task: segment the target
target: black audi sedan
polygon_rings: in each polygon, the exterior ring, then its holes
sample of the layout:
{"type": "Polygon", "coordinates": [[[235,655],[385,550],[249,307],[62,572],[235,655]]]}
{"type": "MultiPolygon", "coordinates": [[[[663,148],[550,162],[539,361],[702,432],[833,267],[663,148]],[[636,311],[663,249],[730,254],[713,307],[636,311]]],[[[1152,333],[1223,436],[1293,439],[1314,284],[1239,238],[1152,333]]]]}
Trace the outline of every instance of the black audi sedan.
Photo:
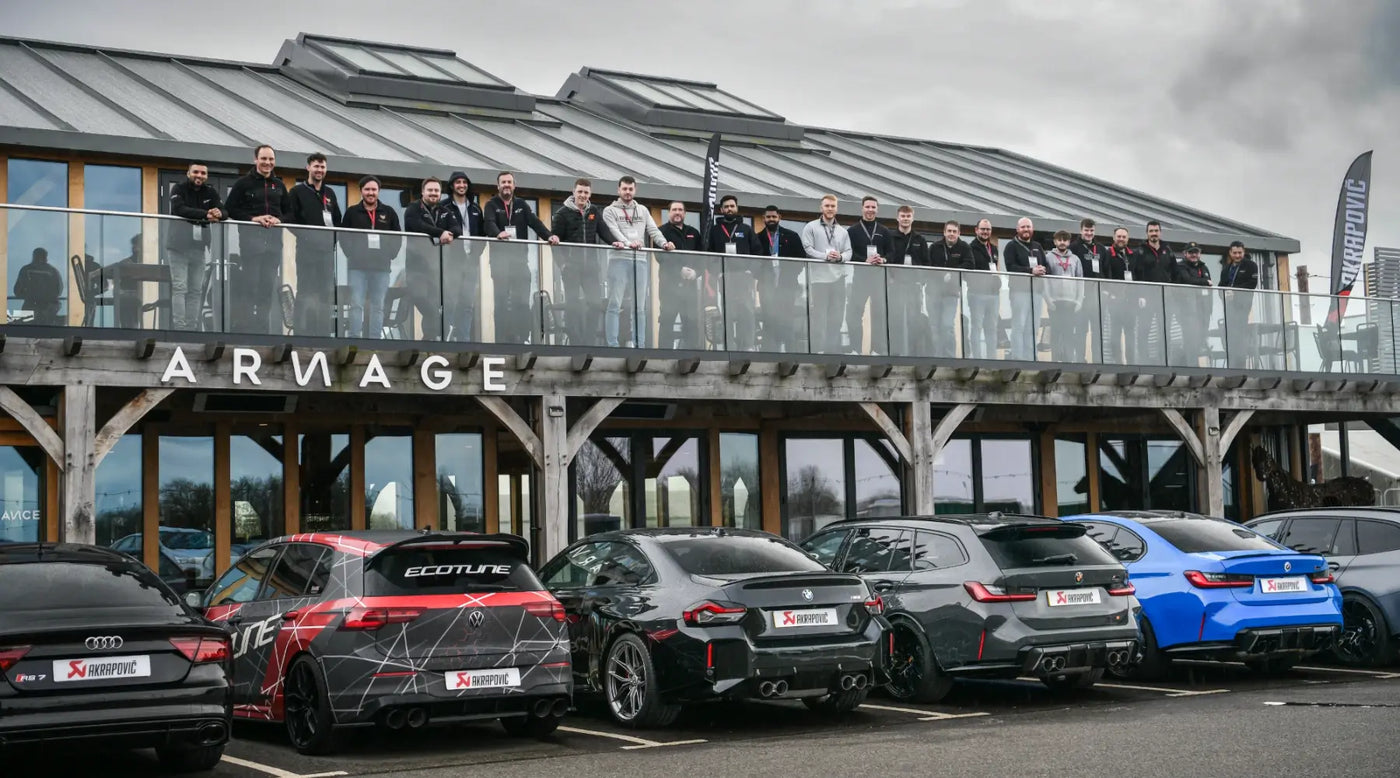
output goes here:
{"type": "Polygon", "coordinates": [[[108,549],[79,544],[0,544],[0,747],[71,742],[135,748],[154,747],[162,763],[178,771],[211,770],[220,760],[231,728],[230,635],[195,612],[158,576],[130,556],[108,549]]]}
{"type": "Polygon", "coordinates": [[[1137,657],[1136,599],[1125,568],[1078,525],[1040,517],[992,514],[847,520],[829,525],[803,542],[801,546],[837,571],[860,575],[882,599],[893,631],[888,690],[896,699],[930,703],[945,697],[956,677],[1002,677],[1035,676],[1052,689],[1086,688],[1100,681],[1107,667],[1132,663],[1137,657]]]}
{"type": "Polygon", "coordinates": [[[851,711],[863,702],[871,686],[885,681],[886,628],[881,601],[857,575],[833,573],[793,544],[769,533],[727,528],[627,529],[596,534],[573,544],[543,566],[540,578],[565,607],[577,690],[602,694],[613,719],[627,727],[660,727],[672,723],[684,704],[720,699],[800,699],[811,709],[837,714],[851,711]]]}

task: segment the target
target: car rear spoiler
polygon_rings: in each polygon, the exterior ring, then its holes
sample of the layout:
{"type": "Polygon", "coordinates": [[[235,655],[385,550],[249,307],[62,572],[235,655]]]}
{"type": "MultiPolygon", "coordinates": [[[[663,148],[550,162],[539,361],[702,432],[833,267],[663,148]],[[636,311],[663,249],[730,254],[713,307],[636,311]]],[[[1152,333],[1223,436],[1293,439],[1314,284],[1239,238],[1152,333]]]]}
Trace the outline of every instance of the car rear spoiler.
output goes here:
{"type": "Polygon", "coordinates": [[[1051,521],[1008,523],[988,529],[978,533],[979,537],[994,541],[1030,538],[1038,536],[1064,538],[1080,537],[1086,534],[1088,528],[1082,523],[1051,521]]]}
{"type": "Polygon", "coordinates": [[[373,555],[375,559],[392,551],[417,546],[428,545],[439,546],[448,545],[500,547],[524,561],[528,561],[529,553],[529,542],[517,535],[506,533],[493,533],[487,534],[463,532],[427,532],[418,536],[406,539],[382,548],[373,555]]]}

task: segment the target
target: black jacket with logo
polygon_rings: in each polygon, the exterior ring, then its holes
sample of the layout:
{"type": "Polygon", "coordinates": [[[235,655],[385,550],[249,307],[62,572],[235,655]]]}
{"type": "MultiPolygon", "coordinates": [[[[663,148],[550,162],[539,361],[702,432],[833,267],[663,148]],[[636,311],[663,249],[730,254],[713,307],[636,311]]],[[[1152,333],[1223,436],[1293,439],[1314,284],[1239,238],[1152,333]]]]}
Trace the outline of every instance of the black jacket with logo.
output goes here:
{"type": "MultiPolygon", "coordinates": [[[[663,289],[686,283],[681,275],[683,268],[688,266],[700,273],[703,267],[697,267],[699,258],[686,254],[678,254],[670,251],[659,255],[659,284],[663,289]]],[[[701,234],[695,227],[685,224],[676,225],[668,221],[659,228],[666,241],[673,243],[676,252],[701,252],[703,243],[701,234]]],[[[599,226],[603,227],[601,218],[598,218],[599,226]]]]}
{"type": "Polygon", "coordinates": [[[1102,278],[1108,254],[1108,248],[1096,242],[1085,242],[1081,236],[1076,236],[1070,243],[1069,250],[1079,258],[1084,278],[1102,278]]]}
{"type": "MultiPolygon", "coordinates": [[[[1132,268],[1137,259],[1137,251],[1131,248],[1119,249],[1115,246],[1110,246],[1106,251],[1105,260],[1099,277],[1108,280],[1126,280],[1125,272],[1132,268]]],[[[1116,292],[1119,287],[1111,287],[1110,292],[1116,292]]]]}
{"type": "Polygon", "coordinates": [[[603,219],[602,208],[591,202],[587,208],[580,211],[571,195],[554,213],[552,222],[554,234],[560,238],[561,242],[586,245],[601,244],[611,245],[614,239],[603,219]]]}
{"type": "MultiPolygon", "coordinates": [[[[353,233],[340,233],[339,241],[347,257],[347,268],[356,270],[389,272],[391,260],[398,255],[404,237],[398,234],[378,235],[379,249],[370,248],[370,235],[353,233]]],[[[399,233],[401,228],[397,214],[394,210],[380,201],[376,209],[373,223],[363,202],[349,207],[343,216],[342,227],[347,230],[376,230],[388,233],[399,233]]]]}
{"type": "Polygon", "coordinates": [[[435,244],[443,232],[448,232],[459,238],[463,233],[459,210],[448,202],[441,201],[430,207],[420,199],[409,205],[405,211],[404,222],[404,232],[419,233],[430,236],[435,244]]]}
{"type": "MultiPolygon", "coordinates": [[[[891,232],[877,222],[871,223],[862,219],[854,224],[847,228],[851,246],[852,252],[850,261],[863,263],[867,262],[867,246],[873,244],[876,248],[876,253],[888,261],[893,261],[891,246],[891,232]]],[[[902,255],[898,258],[902,261],[902,255]]]]}
{"type": "Polygon", "coordinates": [[[1232,272],[1232,267],[1228,262],[1223,266],[1218,286],[1227,288],[1246,289],[1257,289],[1259,285],[1259,273],[1257,263],[1253,260],[1247,257],[1238,264],[1238,268],[1232,272]]]}
{"type": "Polygon", "coordinates": [[[752,228],[741,216],[718,216],[716,223],[711,226],[704,250],[713,253],[725,254],[725,245],[731,241],[736,244],[736,254],[747,255],[759,253],[753,243],[754,232],[752,228]]]}
{"type": "MultiPolygon", "coordinates": [[[[233,182],[228,196],[226,212],[232,221],[247,222],[258,216],[269,215],[285,221],[284,205],[287,193],[286,185],[274,174],[264,178],[255,170],[233,182]]],[[[259,225],[244,224],[239,226],[239,238],[240,252],[244,254],[264,253],[269,254],[280,251],[282,234],[280,230],[265,228],[259,225]]]]}
{"type": "Polygon", "coordinates": [[[905,264],[905,256],[909,256],[909,264],[917,266],[929,266],[931,261],[931,253],[929,244],[926,238],[917,232],[912,231],[906,235],[897,230],[891,233],[890,242],[890,255],[886,258],[888,264],[897,265],[905,264]]]}
{"type": "Polygon", "coordinates": [[[970,245],[971,261],[970,270],[992,271],[988,273],[969,273],[965,275],[969,293],[978,294],[998,294],[1001,287],[1001,278],[992,274],[998,270],[998,246],[990,241],[984,243],[979,239],[975,239],[970,245]]]}
{"type": "Polygon", "coordinates": [[[172,187],[170,198],[170,214],[188,220],[191,224],[185,225],[170,221],[167,232],[167,246],[175,250],[204,248],[210,245],[211,230],[206,217],[209,210],[216,208],[223,210],[223,205],[216,188],[206,183],[197,187],[186,178],[172,187]],[[196,240],[194,226],[199,226],[200,239],[196,240]]]}
{"type": "MultiPolygon", "coordinates": [[[[959,240],[950,245],[945,239],[940,239],[929,246],[927,253],[929,267],[945,270],[968,270],[975,269],[972,246],[959,240]]],[[[957,276],[942,272],[936,272],[929,275],[929,291],[945,295],[961,295],[961,279],[957,276]]],[[[967,278],[972,274],[965,274],[961,278],[967,278]]]]}
{"type": "Polygon", "coordinates": [[[512,237],[516,239],[528,239],[528,231],[533,231],[538,239],[546,240],[554,235],[542,222],[525,201],[513,196],[509,215],[503,199],[498,195],[490,199],[483,210],[485,222],[485,233],[487,237],[496,237],[509,227],[512,231],[512,237]]]}
{"type": "Polygon", "coordinates": [[[307,182],[301,181],[288,191],[283,208],[284,214],[282,221],[289,224],[317,226],[341,227],[342,211],[335,192],[329,185],[323,184],[319,192],[311,187],[307,182]],[[328,225],[323,214],[330,213],[330,222],[328,225]]]}
{"type": "Polygon", "coordinates": [[[1203,262],[1198,261],[1194,263],[1184,260],[1174,266],[1175,273],[1173,279],[1175,283],[1188,285],[1203,286],[1207,287],[1212,286],[1212,277],[1208,266],[1203,262]]]}
{"type": "Polygon", "coordinates": [[[1046,259],[1043,247],[1036,241],[1023,242],[1013,237],[1007,244],[1003,254],[1006,271],[1010,273],[1031,273],[1032,263],[1032,256],[1036,260],[1035,264],[1041,267],[1046,267],[1046,259]]]}
{"type": "MultiPolygon", "coordinates": [[[[805,259],[806,255],[800,234],[790,229],[779,226],[777,230],[778,252],[776,257],[791,259],[805,259]]],[[[795,285],[797,278],[805,267],[805,263],[793,261],[776,262],[773,271],[760,280],[766,283],[779,283],[785,286],[795,285]]],[[[765,224],[765,228],[754,234],[752,241],[753,255],[772,257],[771,235],[765,224]]]]}
{"type": "Polygon", "coordinates": [[[1164,241],[1157,250],[1144,241],[1137,249],[1135,254],[1136,262],[1131,266],[1134,281],[1161,283],[1168,283],[1173,280],[1176,258],[1170,247],[1164,241]]]}

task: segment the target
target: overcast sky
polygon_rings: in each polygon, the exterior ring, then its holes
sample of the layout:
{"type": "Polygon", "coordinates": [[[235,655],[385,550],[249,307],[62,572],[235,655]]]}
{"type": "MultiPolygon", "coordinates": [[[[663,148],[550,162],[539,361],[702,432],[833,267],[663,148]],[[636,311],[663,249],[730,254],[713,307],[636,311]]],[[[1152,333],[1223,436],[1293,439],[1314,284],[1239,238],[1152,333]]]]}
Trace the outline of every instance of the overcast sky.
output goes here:
{"type": "Polygon", "coordinates": [[[553,95],[568,75],[585,65],[712,81],[797,123],[1002,147],[1299,239],[1312,274],[1327,275],[1337,194],[1345,169],[1359,152],[1375,149],[1369,257],[1374,246],[1400,246],[1400,44],[1400,3],[1377,0],[1215,0],[895,1],[762,0],[758,3],[512,0],[422,4],[353,0],[325,3],[285,0],[261,12],[257,3],[191,3],[154,0],[52,0],[24,3],[3,1],[0,34],[270,63],[284,40],[302,31],[456,50],[461,57],[530,92],[553,95]]]}

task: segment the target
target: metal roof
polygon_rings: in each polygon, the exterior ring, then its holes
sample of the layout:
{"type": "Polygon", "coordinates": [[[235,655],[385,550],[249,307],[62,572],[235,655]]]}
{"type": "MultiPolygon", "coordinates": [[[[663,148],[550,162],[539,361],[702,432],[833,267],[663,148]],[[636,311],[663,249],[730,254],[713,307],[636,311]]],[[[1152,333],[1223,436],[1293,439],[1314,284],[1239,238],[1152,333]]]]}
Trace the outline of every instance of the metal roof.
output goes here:
{"type": "Polygon", "coordinates": [[[248,165],[252,145],[269,142],[289,159],[318,150],[330,155],[332,171],[413,179],[461,168],[480,181],[503,169],[514,170],[521,188],[563,192],[579,174],[605,181],[628,173],[638,178],[643,198],[699,201],[705,147],[712,132],[723,133],[720,185],[750,207],[772,203],[792,213],[814,213],[819,196],[829,192],[843,198],[841,213],[858,214],[860,196],[879,196],[886,217],[901,203],[915,206],[921,223],[988,218],[1002,230],[1024,215],[1037,220],[1037,229],[1076,229],[1084,215],[1111,225],[1162,220],[1167,239],[1221,247],[1238,238],[1254,249],[1296,253],[1296,240],[1000,149],[796,125],[710,83],[581,68],[554,97],[531,95],[447,52],[303,34],[285,44],[276,64],[246,63],[0,37],[0,145],[248,165]]]}

